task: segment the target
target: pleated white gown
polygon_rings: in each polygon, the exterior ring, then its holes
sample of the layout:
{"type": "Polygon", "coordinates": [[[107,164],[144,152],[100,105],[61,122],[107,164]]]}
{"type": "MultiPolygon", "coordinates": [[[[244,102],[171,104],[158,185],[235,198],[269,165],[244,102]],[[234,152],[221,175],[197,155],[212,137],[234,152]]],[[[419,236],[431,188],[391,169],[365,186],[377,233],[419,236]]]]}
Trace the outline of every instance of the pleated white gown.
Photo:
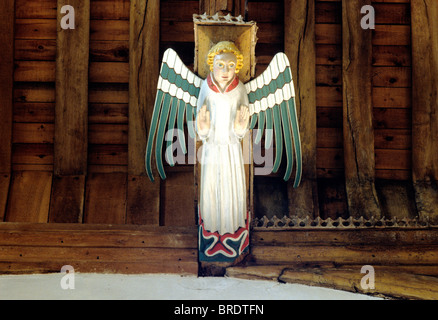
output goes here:
{"type": "Polygon", "coordinates": [[[203,142],[202,148],[201,165],[200,213],[203,220],[205,229],[211,232],[217,232],[221,235],[237,231],[239,227],[245,227],[245,221],[247,212],[245,175],[241,141],[247,131],[236,133],[234,129],[234,123],[236,112],[241,105],[248,106],[248,97],[244,85],[236,78],[222,94],[211,78],[205,80],[201,87],[197,107],[198,115],[202,106],[206,104],[211,118],[210,130],[206,132],[198,132],[198,135],[203,142]]]}

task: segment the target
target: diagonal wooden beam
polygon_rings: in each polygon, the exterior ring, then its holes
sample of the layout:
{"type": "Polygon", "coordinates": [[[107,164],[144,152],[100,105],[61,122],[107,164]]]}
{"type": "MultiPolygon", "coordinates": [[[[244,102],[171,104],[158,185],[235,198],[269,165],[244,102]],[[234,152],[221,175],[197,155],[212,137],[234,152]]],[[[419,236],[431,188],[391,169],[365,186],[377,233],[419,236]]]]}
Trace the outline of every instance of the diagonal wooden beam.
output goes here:
{"type": "Polygon", "coordinates": [[[412,115],[412,176],[418,213],[421,219],[428,219],[434,224],[438,224],[438,149],[437,145],[438,137],[438,2],[434,0],[411,0],[412,42],[412,88],[413,92],[412,115]]]}
{"type": "Polygon", "coordinates": [[[290,60],[296,92],[296,104],[301,136],[302,149],[303,173],[300,188],[294,189],[291,182],[288,185],[289,211],[289,215],[304,217],[308,215],[314,217],[319,216],[318,195],[317,191],[316,156],[316,91],[315,68],[316,61],[315,52],[315,0],[285,0],[285,17],[284,34],[285,52],[290,60]]]}
{"type": "MultiPolygon", "coordinates": [[[[129,127],[128,150],[128,182],[127,205],[127,223],[138,224],[147,224],[158,225],[160,214],[160,180],[156,179],[153,183],[149,181],[145,173],[145,157],[147,130],[151,121],[155,98],[159,71],[159,34],[160,12],[160,0],[145,1],[141,0],[132,0],[130,4],[130,49],[129,104],[129,127]]],[[[156,171],[153,176],[158,176],[156,171]]]]}
{"type": "Polygon", "coordinates": [[[82,221],[84,202],[85,177],[87,173],[88,132],[88,79],[89,57],[90,9],[90,0],[58,0],[57,31],[56,78],[55,130],[54,145],[54,173],[49,218],[49,222],[75,223],[82,221]],[[61,9],[68,4],[74,11],[74,29],[62,29],[62,19],[68,14],[73,14],[73,10],[62,14],[61,9]]]}
{"type": "Polygon", "coordinates": [[[362,13],[361,8],[366,5],[371,5],[371,0],[342,0],[343,56],[343,66],[342,70],[343,84],[343,120],[344,142],[344,156],[347,199],[349,214],[354,217],[362,216],[369,218],[373,216],[377,218],[381,217],[381,210],[375,188],[375,172],[374,139],[372,116],[372,30],[361,28],[362,13]]]}

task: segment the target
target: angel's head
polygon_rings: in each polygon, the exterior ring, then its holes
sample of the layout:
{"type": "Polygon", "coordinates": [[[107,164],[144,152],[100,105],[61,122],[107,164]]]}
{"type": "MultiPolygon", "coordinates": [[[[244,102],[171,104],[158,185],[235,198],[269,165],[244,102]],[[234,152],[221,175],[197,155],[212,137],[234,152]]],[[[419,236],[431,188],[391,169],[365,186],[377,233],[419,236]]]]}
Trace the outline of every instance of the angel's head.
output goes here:
{"type": "Polygon", "coordinates": [[[207,60],[207,62],[213,74],[214,79],[222,86],[231,81],[234,77],[240,70],[243,66],[243,56],[233,42],[223,41],[218,43],[210,49],[207,60]]]}

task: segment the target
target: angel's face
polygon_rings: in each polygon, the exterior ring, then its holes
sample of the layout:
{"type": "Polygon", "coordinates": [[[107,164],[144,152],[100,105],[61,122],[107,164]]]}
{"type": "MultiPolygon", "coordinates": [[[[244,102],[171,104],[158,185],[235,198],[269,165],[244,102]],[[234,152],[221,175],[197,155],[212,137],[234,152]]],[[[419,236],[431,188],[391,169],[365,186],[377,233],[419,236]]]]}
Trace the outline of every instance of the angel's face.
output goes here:
{"type": "Polygon", "coordinates": [[[237,60],[235,55],[232,53],[226,52],[228,53],[222,53],[215,56],[213,66],[213,74],[214,80],[218,83],[221,88],[225,88],[234,78],[236,71],[237,60]]]}

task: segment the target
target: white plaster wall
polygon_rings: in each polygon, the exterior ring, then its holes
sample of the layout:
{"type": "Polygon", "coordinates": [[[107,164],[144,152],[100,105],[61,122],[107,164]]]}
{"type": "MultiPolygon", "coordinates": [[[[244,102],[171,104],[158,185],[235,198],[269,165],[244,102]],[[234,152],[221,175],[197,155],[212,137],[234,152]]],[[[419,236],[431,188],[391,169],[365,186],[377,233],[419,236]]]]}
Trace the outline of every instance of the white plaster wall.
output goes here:
{"type": "Polygon", "coordinates": [[[211,277],[203,278],[192,276],[185,276],[161,274],[157,275],[123,275],[101,274],[89,274],[75,273],[69,275],[74,277],[74,289],[63,289],[60,284],[65,274],[58,274],[26,275],[6,275],[0,276],[0,299],[24,299],[63,300],[67,299],[98,300],[114,299],[119,300],[174,300],[178,299],[203,300],[222,299],[237,300],[247,299],[260,300],[318,300],[322,299],[339,300],[362,300],[379,299],[370,296],[341,291],[295,284],[284,284],[272,281],[245,280],[232,278],[211,277]]]}

